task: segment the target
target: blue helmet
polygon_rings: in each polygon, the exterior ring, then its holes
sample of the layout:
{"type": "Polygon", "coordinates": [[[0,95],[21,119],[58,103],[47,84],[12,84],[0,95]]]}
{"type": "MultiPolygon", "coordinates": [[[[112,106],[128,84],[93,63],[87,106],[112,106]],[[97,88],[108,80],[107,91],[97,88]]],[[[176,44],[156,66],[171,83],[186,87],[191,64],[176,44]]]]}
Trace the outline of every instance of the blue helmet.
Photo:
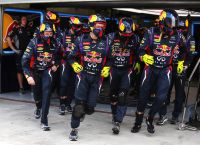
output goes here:
{"type": "Polygon", "coordinates": [[[177,12],[174,10],[168,9],[163,10],[160,14],[159,19],[159,25],[162,30],[167,33],[171,33],[173,30],[173,29],[178,27],[179,23],[179,18],[177,12]]]}
{"type": "Polygon", "coordinates": [[[135,30],[136,27],[135,24],[131,18],[125,17],[121,19],[120,19],[119,23],[119,27],[120,33],[124,36],[131,36],[135,30]]]}

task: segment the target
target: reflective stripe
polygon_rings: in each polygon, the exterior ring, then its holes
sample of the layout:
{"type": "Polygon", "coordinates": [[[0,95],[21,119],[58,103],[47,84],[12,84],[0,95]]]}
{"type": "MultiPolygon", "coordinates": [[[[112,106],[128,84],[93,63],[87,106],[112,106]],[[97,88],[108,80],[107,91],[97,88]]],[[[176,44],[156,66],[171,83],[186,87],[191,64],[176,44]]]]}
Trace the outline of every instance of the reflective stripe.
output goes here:
{"type": "Polygon", "coordinates": [[[169,70],[167,74],[169,83],[170,86],[170,75],[171,71],[169,70]]]}
{"type": "Polygon", "coordinates": [[[77,75],[78,79],[77,88],[78,89],[81,79],[79,75],[77,75]]]}
{"type": "Polygon", "coordinates": [[[132,73],[132,72],[131,70],[128,74],[129,84],[130,86],[130,76],[132,73]]]}
{"type": "Polygon", "coordinates": [[[62,76],[63,76],[65,68],[65,66],[66,65],[62,64],[62,76]]]}
{"type": "Polygon", "coordinates": [[[142,82],[142,86],[143,84],[146,79],[146,73],[147,73],[145,69],[145,73],[144,71],[145,75],[144,73],[144,78],[142,82]]]}
{"type": "Polygon", "coordinates": [[[52,81],[51,69],[49,69],[48,73],[50,77],[51,81],[52,81]]]}
{"type": "Polygon", "coordinates": [[[99,86],[99,93],[100,93],[102,85],[102,82],[99,86]]]}
{"type": "Polygon", "coordinates": [[[110,71],[110,83],[111,85],[112,77],[112,73],[110,71]]]}

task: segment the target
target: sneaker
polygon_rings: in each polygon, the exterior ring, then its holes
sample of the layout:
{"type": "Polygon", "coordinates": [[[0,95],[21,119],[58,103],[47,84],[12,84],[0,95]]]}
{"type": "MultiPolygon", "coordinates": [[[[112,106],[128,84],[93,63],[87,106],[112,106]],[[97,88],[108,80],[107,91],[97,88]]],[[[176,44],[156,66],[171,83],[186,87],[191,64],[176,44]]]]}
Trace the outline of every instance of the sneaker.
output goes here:
{"type": "Polygon", "coordinates": [[[70,141],[77,141],[78,137],[78,130],[76,129],[72,129],[72,131],[70,133],[69,137],[70,141]]]}
{"type": "Polygon", "coordinates": [[[36,109],[34,113],[35,117],[35,119],[39,119],[41,116],[41,109],[36,109]]]}
{"type": "Polygon", "coordinates": [[[159,125],[164,125],[168,120],[167,116],[166,115],[162,116],[164,115],[160,116],[160,117],[156,124],[159,125]]]}
{"type": "Polygon", "coordinates": [[[179,122],[178,117],[173,117],[173,115],[171,121],[170,119],[170,124],[177,124],[179,122]]]}
{"type": "Polygon", "coordinates": [[[61,115],[65,115],[65,105],[61,105],[60,107],[59,114],[61,115]]]}
{"type": "Polygon", "coordinates": [[[25,92],[24,88],[20,88],[19,91],[20,96],[21,95],[25,94],[25,92]]]}
{"type": "Polygon", "coordinates": [[[72,109],[71,105],[67,105],[69,106],[66,106],[66,109],[68,113],[72,113],[72,109]]]}
{"type": "Polygon", "coordinates": [[[131,130],[132,133],[136,133],[140,131],[142,122],[143,122],[143,115],[145,114],[141,113],[143,114],[139,114],[138,112],[136,112],[136,116],[135,123],[131,130]]]}
{"type": "Polygon", "coordinates": [[[141,127],[141,125],[139,125],[135,124],[132,128],[131,131],[132,133],[136,133],[140,131],[141,127]]]}
{"type": "Polygon", "coordinates": [[[50,131],[50,128],[47,123],[41,123],[41,127],[43,130],[44,131],[50,131]]]}
{"type": "Polygon", "coordinates": [[[152,134],[155,132],[154,126],[153,123],[153,119],[150,119],[148,116],[146,119],[147,129],[147,131],[152,134]]]}
{"type": "Polygon", "coordinates": [[[120,130],[120,123],[118,122],[114,122],[112,130],[114,134],[119,134],[120,130]]]}

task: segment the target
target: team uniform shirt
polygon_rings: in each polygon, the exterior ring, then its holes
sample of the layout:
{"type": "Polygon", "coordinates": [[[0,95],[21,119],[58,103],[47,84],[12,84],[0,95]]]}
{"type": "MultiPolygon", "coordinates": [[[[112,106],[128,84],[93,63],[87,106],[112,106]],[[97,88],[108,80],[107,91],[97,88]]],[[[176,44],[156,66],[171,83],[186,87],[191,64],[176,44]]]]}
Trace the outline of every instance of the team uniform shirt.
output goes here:
{"type": "Polygon", "coordinates": [[[28,45],[22,59],[22,64],[24,72],[24,74],[30,76],[31,73],[30,68],[30,61],[33,57],[33,64],[32,69],[35,70],[42,71],[50,68],[54,65],[59,65],[60,61],[60,47],[62,47],[58,44],[60,44],[56,39],[52,38],[50,44],[49,44],[39,37],[39,38],[36,37],[32,39],[28,45]]]}
{"type": "Polygon", "coordinates": [[[139,37],[136,35],[134,35],[126,39],[122,39],[122,37],[120,37],[119,32],[115,33],[112,33],[108,35],[110,43],[109,56],[109,62],[108,64],[112,67],[119,68],[130,68],[133,64],[135,62],[138,60],[138,56],[139,42],[139,37]]]}
{"type": "Polygon", "coordinates": [[[154,63],[153,65],[154,67],[163,68],[170,66],[172,64],[174,55],[178,54],[176,55],[178,56],[176,56],[178,60],[183,60],[185,59],[186,49],[186,42],[185,38],[182,34],[177,31],[173,31],[175,32],[170,36],[166,35],[163,35],[160,29],[155,27],[151,28],[150,28],[145,34],[140,46],[140,49],[139,56],[143,56],[144,54],[148,54],[154,56],[154,63]]]}
{"type": "Polygon", "coordinates": [[[80,62],[83,67],[83,73],[85,73],[95,75],[99,75],[104,65],[105,65],[108,52],[109,46],[108,38],[104,36],[104,37],[96,41],[92,40],[92,39],[90,36],[90,34],[82,34],[82,35],[78,37],[75,41],[74,50],[69,54],[68,59],[69,63],[72,64],[76,61],[76,57],[79,56],[80,58],[80,62]]]}
{"type": "Polygon", "coordinates": [[[8,37],[9,37],[16,42],[14,42],[16,48],[20,50],[22,50],[22,52],[24,52],[26,48],[30,41],[31,37],[31,33],[28,27],[18,26],[20,27],[15,27],[8,33],[8,37]]]}

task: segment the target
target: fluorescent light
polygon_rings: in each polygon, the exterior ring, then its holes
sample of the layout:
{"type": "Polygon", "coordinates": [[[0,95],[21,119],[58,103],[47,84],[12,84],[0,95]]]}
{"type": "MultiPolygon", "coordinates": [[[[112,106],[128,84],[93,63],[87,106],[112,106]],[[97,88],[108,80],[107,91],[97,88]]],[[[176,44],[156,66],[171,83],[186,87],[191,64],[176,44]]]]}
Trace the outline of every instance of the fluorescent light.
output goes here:
{"type": "MultiPolygon", "coordinates": [[[[116,10],[125,11],[132,12],[142,14],[156,15],[158,16],[162,10],[160,9],[142,9],[126,8],[112,8],[116,10]]],[[[178,9],[180,10],[175,10],[178,14],[179,16],[184,17],[188,16],[188,10],[184,9],[178,9]]],[[[190,16],[193,17],[200,17],[200,12],[190,11],[189,12],[190,16]]]]}
{"type": "Polygon", "coordinates": [[[157,13],[144,10],[140,9],[142,10],[138,9],[130,8],[114,8],[112,9],[123,11],[125,11],[137,13],[149,14],[154,15],[160,15],[158,14],[157,13]]]}

